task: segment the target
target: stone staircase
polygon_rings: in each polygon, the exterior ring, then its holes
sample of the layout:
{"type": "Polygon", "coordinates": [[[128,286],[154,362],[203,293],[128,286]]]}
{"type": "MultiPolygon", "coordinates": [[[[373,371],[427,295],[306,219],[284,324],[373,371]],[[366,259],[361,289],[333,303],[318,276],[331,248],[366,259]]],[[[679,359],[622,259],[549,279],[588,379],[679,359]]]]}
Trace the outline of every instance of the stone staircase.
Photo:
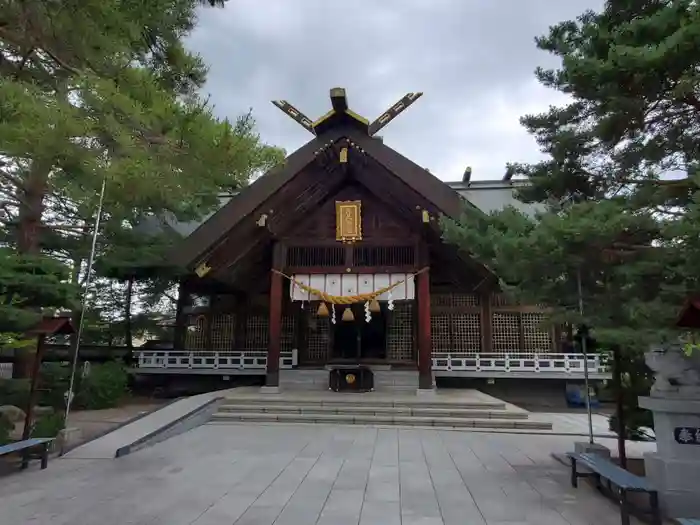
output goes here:
{"type": "Polygon", "coordinates": [[[214,423],[239,423],[246,422],[269,423],[323,423],[373,425],[386,425],[474,429],[513,430],[551,430],[551,423],[528,420],[528,412],[507,407],[496,399],[492,402],[478,399],[452,400],[439,400],[440,395],[429,398],[402,396],[389,397],[376,392],[364,394],[346,393],[301,395],[289,392],[282,394],[265,394],[227,398],[220,406],[210,421],[214,423]]]}

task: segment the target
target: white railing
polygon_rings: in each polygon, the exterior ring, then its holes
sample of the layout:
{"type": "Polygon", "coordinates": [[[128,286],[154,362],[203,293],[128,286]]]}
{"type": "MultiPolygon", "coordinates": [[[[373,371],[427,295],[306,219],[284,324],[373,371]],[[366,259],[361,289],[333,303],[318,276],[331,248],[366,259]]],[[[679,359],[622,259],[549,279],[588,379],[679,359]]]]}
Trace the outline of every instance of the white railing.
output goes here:
{"type": "MultiPolygon", "coordinates": [[[[584,359],[582,354],[570,353],[485,353],[467,354],[433,353],[432,360],[433,371],[475,372],[482,372],[486,374],[490,372],[508,373],[513,372],[525,372],[537,374],[555,373],[569,375],[584,375],[584,359]]],[[[608,374],[610,370],[608,364],[611,357],[608,353],[588,354],[588,370],[590,374],[608,374]]]]}
{"type": "MultiPolygon", "coordinates": [[[[142,369],[205,369],[224,370],[228,369],[245,370],[265,370],[267,362],[267,356],[265,351],[190,351],[162,350],[144,350],[133,352],[137,357],[137,368],[142,369]]],[[[280,357],[280,368],[291,368],[297,365],[297,349],[290,351],[282,351],[280,357]]]]}
{"type": "Polygon", "coordinates": [[[12,378],[13,370],[13,364],[11,363],[0,363],[0,379],[10,379],[12,378]]]}

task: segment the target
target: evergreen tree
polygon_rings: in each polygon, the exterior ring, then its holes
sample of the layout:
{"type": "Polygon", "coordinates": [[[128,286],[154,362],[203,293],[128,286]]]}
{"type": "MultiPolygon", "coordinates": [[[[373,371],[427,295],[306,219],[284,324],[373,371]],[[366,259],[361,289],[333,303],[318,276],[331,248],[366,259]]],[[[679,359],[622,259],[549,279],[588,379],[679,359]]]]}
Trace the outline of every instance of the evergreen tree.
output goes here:
{"type": "Polygon", "coordinates": [[[537,141],[547,158],[534,164],[509,164],[510,175],[527,180],[518,192],[519,199],[539,206],[539,213],[530,217],[511,208],[486,216],[469,209],[460,221],[444,221],[445,237],[492,267],[504,279],[504,286],[522,301],[552,306],[550,322],[568,322],[590,326],[603,346],[620,349],[627,362],[637,361],[650,343],[676,336],[673,321],[686,295],[698,290],[700,271],[700,76],[700,5],[692,0],[609,0],[600,13],[588,11],[576,19],[552,26],[546,36],[535,39],[538,47],[562,59],[559,70],[537,69],[536,76],[543,85],[571,96],[571,102],[536,115],[527,115],[520,120],[537,141]],[[579,314],[579,277],[584,314],[579,314]]]}
{"type": "MultiPolygon", "coordinates": [[[[200,58],[186,50],[182,42],[196,21],[196,9],[203,5],[222,6],[223,0],[160,0],[132,3],[119,0],[54,2],[9,0],[3,3],[0,25],[0,219],[2,245],[13,249],[20,262],[7,268],[38,267],[33,276],[53,276],[57,261],[71,274],[71,281],[78,286],[83,278],[99,191],[103,180],[108,181],[104,212],[107,233],[130,228],[137,218],[149,213],[170,213],[181,220],[203,215],[214,205],[219,191],[245,185],[249,177],[277,162],[282,153],[261,143],[248,116],[234,123],[217,120],[197,92],[204,82],[206,69],[200,58]]],[[[14,286],[12,295],[1,293],[5,310],[18,310],[7,319],[26,319],[15,328],[22,331],[30,318],[36,319],[39,307],[54,305],[54,292],[43,299],[30,288],[25,294],[14,286]]],[[[23,283],[22,277],[5,274],[9,283],[23,283]]],[[[111,242],[107,234],[100,237],[101,250],[111,242]]],[[[57,279],[47,277],[42,289],[48,289],[57,279]]]]}

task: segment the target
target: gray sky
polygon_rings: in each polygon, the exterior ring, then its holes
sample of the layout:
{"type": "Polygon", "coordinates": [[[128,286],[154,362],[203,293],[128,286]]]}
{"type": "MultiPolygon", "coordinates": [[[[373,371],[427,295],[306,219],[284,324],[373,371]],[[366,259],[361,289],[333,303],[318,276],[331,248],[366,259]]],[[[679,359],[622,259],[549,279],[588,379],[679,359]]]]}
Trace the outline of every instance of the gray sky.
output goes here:
{"type": "Polygon", "coordinates": [[[308,141],[312,136],[270,103],[272,99],[286,99],[313,120],[330,110],[329,88],[346,87],[350,108],[372,121],[407,92],[423,91],[423,97],[380,132],[388,144],[444,180],[459,180],[466,166],[472,166],[474,179],[501,178],[508,161],[535,161],[540,155],[535,142],[518,123],[520,115],[545,110],[549,105],[564,102],[563,96],[539,86],[533,75],[534,67],[555,65],[553,58],[535,48],[533,37],[546,33],[548,26],[602,5],[602,0],[354,0],[347,2],[323,0],[231,0],[225,9],[209,9],[202,11],[197,29],[190,39],[190,48],[200,53],[211,68],[206,88],[218,116],[234,118],[252,108],[262,139],[291,151],[308,141]]]}

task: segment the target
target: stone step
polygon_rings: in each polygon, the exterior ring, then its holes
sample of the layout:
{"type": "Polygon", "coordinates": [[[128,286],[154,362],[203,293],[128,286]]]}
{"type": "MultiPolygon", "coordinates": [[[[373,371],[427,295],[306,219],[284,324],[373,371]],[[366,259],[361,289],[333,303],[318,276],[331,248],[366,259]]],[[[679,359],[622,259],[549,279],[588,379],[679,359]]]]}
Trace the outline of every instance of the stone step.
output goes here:
{"type": "Polygon", "coordinates": [[[222,404],[217,411],[224,413],[244,413],[259,412],[273,414],[344,414],[357,416],[364,415],[414,416],[423,417],[442,417],[488,419],[518,419],[523,420],[528,418],[528,414],[524,412],[507,411],[499,410],[494,411],[488,410],[452,408],[410,407],[378,406],[339,406],[313,405],[303,406],[287,404],[283,405],[265,406],[238,404],[222,404]]]}
{"type": "Polygon", "coordinates": [[[380,397],[374,394],[346,393],[338,393],[330,397],[323,398],[298,396],[285,394],[269,394],[246,397],[242,396],[225,398],[224,405],[252,405],[262,407],[285,406],[298,406],[302,407],[317,406],[339,407],[352,406],[428,408],[491,410],[506,410],[506,403],[483,401],[452,401],[429,398],[406,397],[404,398],[380,397]]]}
{"type": "Polygon", "coordinates": [[[229,423],[254,422],[273,423],[277,422],[288,423],[325,423],[371,425],[390,425],[405,426],[490,429],[499,430],[505,429],[518,430],[551,430],[551,423],[522,420],[461,418],[447,417],[429,417],[382,415],[323,414],[281,414],[257,412],[218,412],[211,417],[211,423],[229,423]]]}

